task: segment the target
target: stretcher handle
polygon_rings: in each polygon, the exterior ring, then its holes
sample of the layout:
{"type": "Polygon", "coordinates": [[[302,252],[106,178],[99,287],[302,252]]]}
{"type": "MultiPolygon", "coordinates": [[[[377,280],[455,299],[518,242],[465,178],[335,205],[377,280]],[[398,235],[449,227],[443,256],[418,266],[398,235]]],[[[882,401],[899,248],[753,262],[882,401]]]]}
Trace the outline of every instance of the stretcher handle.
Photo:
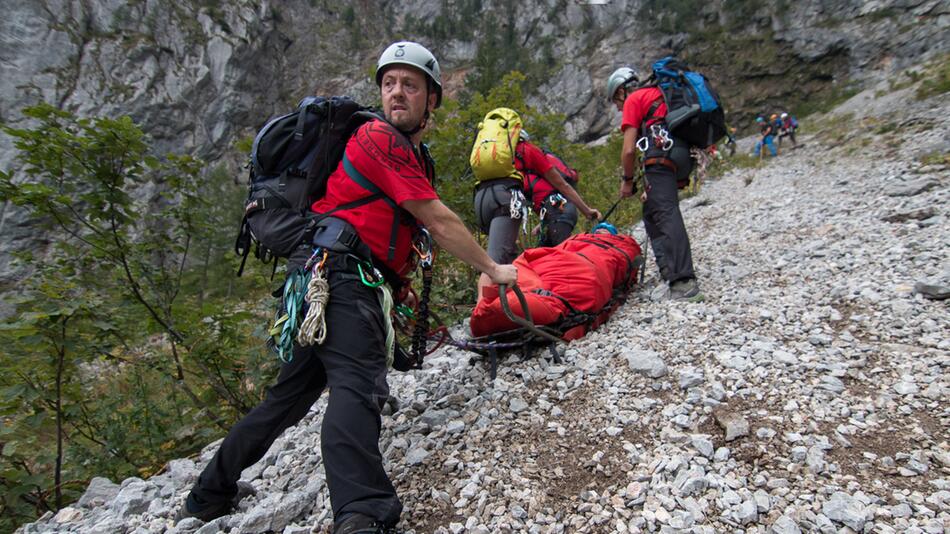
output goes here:
{"type": "Polygon", "coordinates": [[[517,298],[525,315],[524,318],[518,316],[513,313],[509,306],[506,292],[507,288],[507,284],[499,284],[502,309],[508,318],[513,322],[525,328],[534,334],[555,343],[562,341],[560,338],[542,330],[533,323],[526,299],[522,291],[516,284],[511,287],[517,298]]]}

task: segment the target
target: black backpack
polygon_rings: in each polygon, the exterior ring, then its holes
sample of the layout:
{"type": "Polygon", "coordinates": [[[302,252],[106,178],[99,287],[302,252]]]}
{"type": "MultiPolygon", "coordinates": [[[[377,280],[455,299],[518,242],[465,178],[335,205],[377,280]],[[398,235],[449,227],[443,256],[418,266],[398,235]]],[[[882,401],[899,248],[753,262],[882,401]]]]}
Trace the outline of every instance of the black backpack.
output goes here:
{"type": "MultiPolygon", "coordinates": [[[[252,146],[247,201],[234,251],[243,258],[237,276],[241,275],[251,248],[255,246],[255,256],[265,263],[278,258],[287,258],[300,244],[311,240],[318,221],[330,213],[319,215],[311,212],[310,206],[325,195],[328,178],[342,160],[346,142],[359,126],[380,116],[347,97],[305,97],[293,112],[271,119],[258,133],[252,146]]],[[[333,211],[355,207],[380,198],[378,190],[367,197],[339,207],[333,211]]]]}
{"type": "MultiPolygon", "coordinates": [[[[724,111],[719,97],[706,77],[697,72],[691,71],[685,63],[671,56],[656,61],[652,66],[653,74],[647,84],[657,86],[663,94],[663,100],[667,106],[665,121],[671,133],[687,142],[691,146],[704,149],[718,142],[727,132],[724,116],[724,111]]],[[[644,122],[652,118],[660,101],[656,101],[651,107],[644,122]]]]}

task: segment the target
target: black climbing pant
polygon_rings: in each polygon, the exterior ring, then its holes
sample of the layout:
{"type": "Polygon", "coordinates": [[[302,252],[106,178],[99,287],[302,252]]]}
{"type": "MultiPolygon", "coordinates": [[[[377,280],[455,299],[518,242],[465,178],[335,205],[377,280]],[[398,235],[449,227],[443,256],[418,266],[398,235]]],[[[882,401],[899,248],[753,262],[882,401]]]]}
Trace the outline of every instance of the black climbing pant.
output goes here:
{"type": "MultiPolygon", "coordinates": [[[[650,188],[643,209],[644,227],[650,239],[661,275],[670,284],[682,280],[695,278],[689,240],[679,207],[677,181],[687,180],[692,168],[692,162],[688,152],[678,140],[669,155],[677,167],[676,172],[664,165],[654,164],[645,168],[645,176],[650,188]]],[[[651,157],[651,153],[647,152],[647,158],[651,157]]]]}
{"type": "Polygon", "coordinates": [[[369,288],[352,276],[353,260],[339,255],[328,259],[328,279],[331,295],[326,311],[327,337],[322,345],[304,348],[295,345],[292,361],[283,364],[276,383],[268,391],[264,400],[232,428],[211,461],[201,474],[189,497],[194,509],[233,498],[237,490],[236,483],[244,469],[259,461],[282,432],[302,419],[324,390],[329,388],[328,406],[322,420],[321,447],[333,514],[337,517],[344,512],[354,512],[370,516],[387,525],[398,523],[402,506],[384,469],[379,447],[381,411],[389,393],[385,346],[385,324],[376,289],[369,288]]]}

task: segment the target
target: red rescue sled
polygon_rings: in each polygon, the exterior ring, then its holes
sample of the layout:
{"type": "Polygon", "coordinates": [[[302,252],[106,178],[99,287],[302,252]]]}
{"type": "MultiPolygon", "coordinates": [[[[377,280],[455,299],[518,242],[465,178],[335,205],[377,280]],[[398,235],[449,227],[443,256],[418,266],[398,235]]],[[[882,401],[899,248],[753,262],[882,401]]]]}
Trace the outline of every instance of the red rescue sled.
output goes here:
{"type": "MultiPolygon", "coordinates": [[[[643,264],[640,245],[631,236],[603,234],[578,234],[557,246],[527,250],[513,262],[518,268],[518,285],[523,293],[534,324],[565,340],[579,339],[591,329],[603,323],[625,299],[628,292],[637,280],[643,264]]],[[[503,336],[520,328],[505,315],[497,288],[490,287],[471,314],[470,327],[475,341],[490,341],[492,337],[503,336]]],[[[512,312],[521,317],[525,316],[518,298],[511,292],[507,292],[507,302],[512,312]]]]}

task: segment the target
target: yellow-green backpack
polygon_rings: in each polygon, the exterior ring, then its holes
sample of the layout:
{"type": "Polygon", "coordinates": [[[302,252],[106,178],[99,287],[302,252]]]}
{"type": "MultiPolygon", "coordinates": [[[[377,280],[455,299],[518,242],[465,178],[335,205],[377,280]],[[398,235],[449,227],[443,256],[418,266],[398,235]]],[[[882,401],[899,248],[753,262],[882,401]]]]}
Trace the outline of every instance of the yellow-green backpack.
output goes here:
{"type": "Polygon", "coordinates": [[[496,108],[488,113],[478,127],[478,133],[470,157],[470,164],[477,182],[499,178],[512,177],[520,181],[523,177],[515,170],[515,149],[519,140],[522,123],[520,116],[514,110],[507,108],[496,108]]]}

